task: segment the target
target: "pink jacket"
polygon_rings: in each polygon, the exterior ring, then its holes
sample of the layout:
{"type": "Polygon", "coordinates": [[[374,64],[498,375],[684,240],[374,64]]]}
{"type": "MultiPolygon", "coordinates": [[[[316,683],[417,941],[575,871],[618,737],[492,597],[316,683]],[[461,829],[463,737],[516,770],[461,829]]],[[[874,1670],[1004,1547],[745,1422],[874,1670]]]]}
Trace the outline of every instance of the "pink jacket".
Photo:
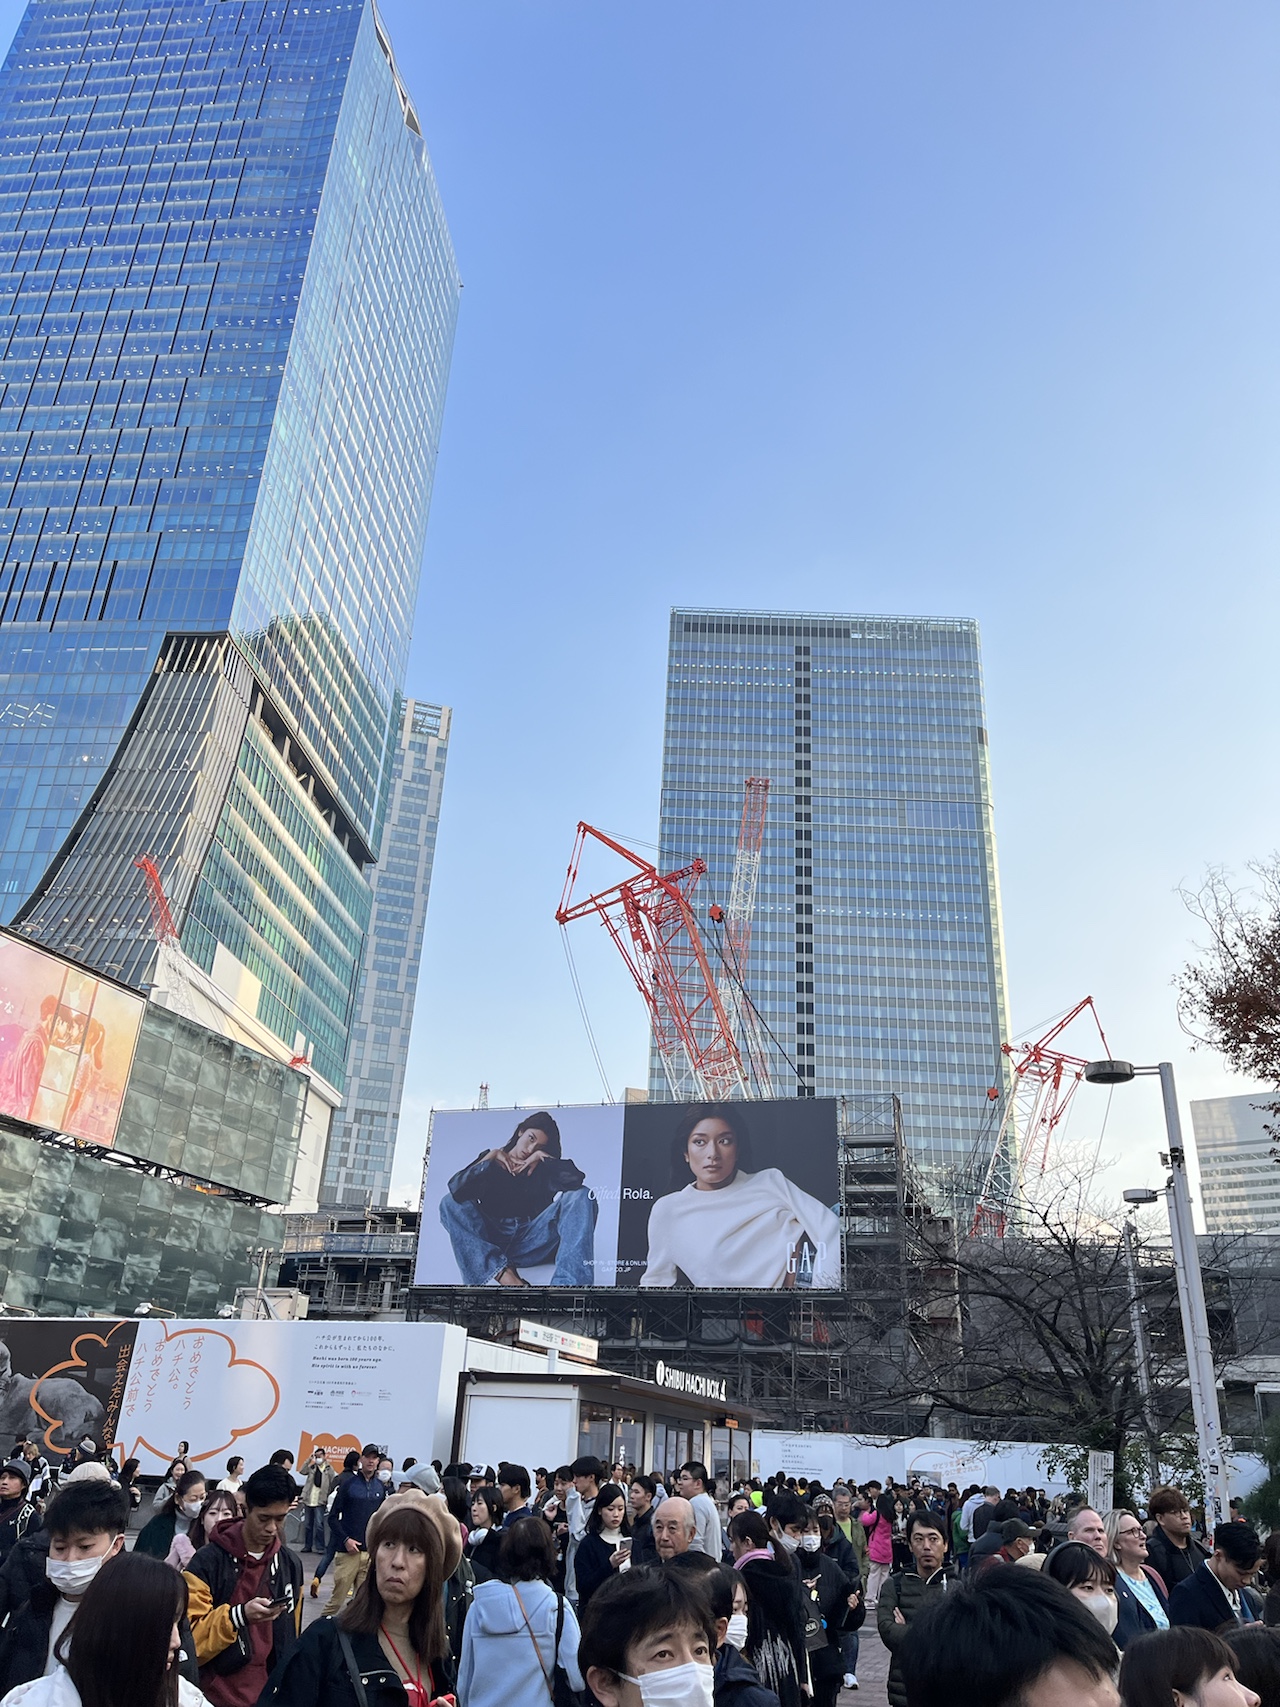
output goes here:
{"type": "Polygon", "coordinates": [[[891,1564],[893,1559],[892,1541],[893,1525],[882,1518],[878,1512],[872,1510],[861,1514],[860,1521],[868,1531],[868,1558],[872,1563],[891,1564]]]}

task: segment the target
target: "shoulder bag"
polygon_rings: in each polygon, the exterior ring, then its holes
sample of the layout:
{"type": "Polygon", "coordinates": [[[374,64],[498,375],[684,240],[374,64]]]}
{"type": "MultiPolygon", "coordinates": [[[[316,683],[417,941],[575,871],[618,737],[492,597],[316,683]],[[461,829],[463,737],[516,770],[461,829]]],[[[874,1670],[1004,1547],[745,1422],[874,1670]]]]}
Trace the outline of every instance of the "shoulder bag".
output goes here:
{"type": "Polygon", "coordinates": [[[541,1651],[516,1585],[511,1584],[535,1650],[539,1666],[547,1686],[553,1707],[581,1707],[586,1697],[572,1687],[565,1669],[559,1662],[559,1646],[563,1631],[564,1615],[564,1597],[556,1594],[557,1614],[553,1653],[553,1664],[549,1674],[542,1658],[541,1651]]]}

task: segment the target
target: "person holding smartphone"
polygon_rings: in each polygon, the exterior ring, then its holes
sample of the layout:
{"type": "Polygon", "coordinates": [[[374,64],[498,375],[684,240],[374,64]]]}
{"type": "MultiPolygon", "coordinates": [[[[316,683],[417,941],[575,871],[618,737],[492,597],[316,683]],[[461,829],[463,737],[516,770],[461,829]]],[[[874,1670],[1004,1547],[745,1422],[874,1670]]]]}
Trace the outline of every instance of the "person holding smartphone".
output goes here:
{"type": "Polygon", "coordinates": [[[580,1615],[584,1610],[593,1592],[629,1559],[631,1544],[626,1492],[618,1483],[606,1483],[599,1491],[587,1524],[587,1529],[575,1553],[575,1581],[580,1615]]]}
{"type": "Polygon", "coordinates": [[[254,1472],[243,1484],[244,1517],[217,1525],[209,1542],[194,1553],[184,1572],[189,1588],[189,1613],[200,1672],[200,1687],[213,1707],[245,1707],[256,1702],[275,1666],[287,1658],[296,1644],[301,1620],[302,1560],[283,1543],[283,1526],[297,1495],[297,1484],[281,1466],[270,1465],[254,1472]]]}

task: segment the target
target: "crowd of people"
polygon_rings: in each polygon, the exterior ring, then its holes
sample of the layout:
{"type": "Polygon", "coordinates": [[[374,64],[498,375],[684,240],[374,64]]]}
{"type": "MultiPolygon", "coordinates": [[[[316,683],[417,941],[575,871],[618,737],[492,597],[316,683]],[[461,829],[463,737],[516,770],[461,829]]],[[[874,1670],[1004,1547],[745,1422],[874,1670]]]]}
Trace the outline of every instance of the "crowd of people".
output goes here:
{"type": "Polygon", "coordinates": [[[87,1439],[55,1470],[23,1439],[0,1471],[0,1707],[433,1707],[833,1707],[841,1688],[856,1690],[860,1634],[869,1613],[888,1656],[890,1707],[1280,1707],[1280,1531],[1263,1539],[1237,1515],[1199,1536],[1190,1502],[1176,1487],[1156,1488],[1143,1509],[1094,1510],[1081,1495],[1048,1500],[1043,1490],[818,1481],[779,1475],[722,1489],[697,1460],[659,1477],[585,1456],[556,1469],[395,1461],[376,1443],[350,1453],[339,1469],[319,1447],[302,1467],[284,1449],[250,1474],[238,1457],[215,1482],[180,1445],[130,1548],[131,1517],[143,1497],[135,1463],[116,1467],[87,1439]]]}

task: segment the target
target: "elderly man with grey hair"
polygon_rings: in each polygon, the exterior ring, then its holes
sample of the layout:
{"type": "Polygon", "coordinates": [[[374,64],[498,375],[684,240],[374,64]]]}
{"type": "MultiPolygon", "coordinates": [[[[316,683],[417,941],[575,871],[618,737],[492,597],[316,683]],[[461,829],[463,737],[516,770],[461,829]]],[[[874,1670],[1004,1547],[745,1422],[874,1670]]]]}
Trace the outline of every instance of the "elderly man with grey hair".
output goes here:
{"type": "Polygon", "coordinates": [[[1103,1519],[1097,1511],[1087,1506],[1081,1506],[1074,1511],[1067,1522],[1066,1531],[1067,1540],[1082,1543],[1107,1560],[1110,1556],[1110,1546],[1103,1519]]]}
{"type": "Polygon", "coordinates": [[[676,1557],[689,1551],[697,1531],[697,1520],[690,1501],[680,1496],[669,1496],[654,1511],[651,1526],[653,1542],[660,1563],[666,1564],[676,1557]]]}

